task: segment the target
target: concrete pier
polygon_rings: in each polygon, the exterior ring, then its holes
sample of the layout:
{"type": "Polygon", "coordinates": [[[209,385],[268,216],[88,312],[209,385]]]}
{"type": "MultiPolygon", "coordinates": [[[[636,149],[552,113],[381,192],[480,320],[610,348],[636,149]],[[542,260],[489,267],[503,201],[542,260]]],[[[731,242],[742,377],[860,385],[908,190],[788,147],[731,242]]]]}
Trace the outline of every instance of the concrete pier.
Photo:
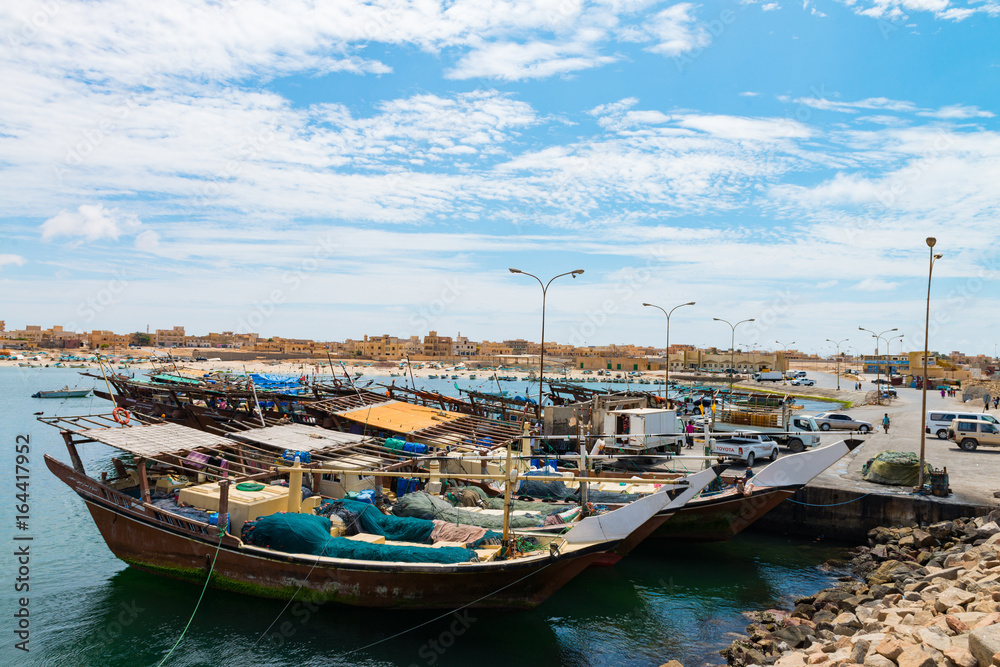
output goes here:
{"type": "MultiPolygon", "coordinates": [[[[854,402],[856,406],[842,411],[876,425],[876,431],[866,436],[856,436],[866,440],[863,444],[756,523],[755,528],[805,536],[833,538],[855,541],[873,527],[936,521],[983,514],[1000,506],[993,493],[1000,490],[1000,448],[980,448],[974,452],[963,451],[952,441],[939,439],[933,434],[925,435],[925,459],[937,470],[947,468],[952,495],[945,497],[915,495],[910,488],[875,484],[862,480],[861,468],[869,459],[886,450],[920,452],[920,432],[924,426],[921,416],[921,391],[905,387],[897,387],[898,397],[888,406],[860,406],[865,394],[876,386],[869,381],[875,376],[862,376],[862,391],[855,391],[853,380],[841,378],[841,391],[836,391],[836,378],[831,374],[810,371],[808,376],[817,380],[816,388],[750,383],[739,385],[749,389],[762,388],[804,395],[833,396],[854,402]],[[881,421],[887,412],[891,422],[888,435],[882,430],[881,421]]],[[[982,401],[963,403],[960,397],[941,397],[940,393],[928,390],[928,411],[983,412],[982,401]]],[[[824,443],[848,436],[846,432],[830,431],[823,436],[824,443]]],[[[832,404],[829,411],[839,411],[832,404]]]]}

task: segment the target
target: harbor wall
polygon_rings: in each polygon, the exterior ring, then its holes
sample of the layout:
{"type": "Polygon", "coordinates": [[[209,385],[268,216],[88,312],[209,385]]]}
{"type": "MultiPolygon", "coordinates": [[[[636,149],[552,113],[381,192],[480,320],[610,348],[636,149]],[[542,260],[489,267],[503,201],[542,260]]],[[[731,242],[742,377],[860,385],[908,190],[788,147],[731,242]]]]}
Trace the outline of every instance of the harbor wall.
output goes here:
{"type": "Polygon", "coordinates": [[[997,506],[963,502],[952,497],[946,499],[902,493],[864,493],[830,486],[808,485],[780,504],[752,525],[754,529],[815,538],[819,537],[864,543],[869,530],[881,526],[927,524],[964,517],[984,515],[997,506]]]}

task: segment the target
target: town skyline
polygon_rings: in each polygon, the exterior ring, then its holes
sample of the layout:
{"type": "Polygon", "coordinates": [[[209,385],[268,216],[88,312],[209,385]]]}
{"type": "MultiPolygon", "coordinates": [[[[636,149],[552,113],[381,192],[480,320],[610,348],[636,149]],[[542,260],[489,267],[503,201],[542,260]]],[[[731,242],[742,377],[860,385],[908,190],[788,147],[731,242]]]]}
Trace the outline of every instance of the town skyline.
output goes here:
{"type": "MultiPolygon", "coordinates": [[[[178,348],[207,350],[236,348],[246,351],[316,354],[325,351],[338,355],[361,356],[368,358],[401,359],[413,354],[418,355],[458,357],[485,357],[511,355],[538,355],[540,343],[532,339],[473,340],[459,332],[454,336],[441,335],[436,331],[403,339],[385,334],[364,334],[359,338],[346,338],[342,340],[314,340],[228,331],[189,335],[184,326],[176,325],[170,328],[122,333],[105,330],[78,332],[64,330],[57,324],[44,330],[40,325],[26,325],[25,329],[7,329],[5,321],[0,320],[0,347],[14,347],[20,340],[41,347],[85,347],[89,349],[124,348],[133,345],[166,349],[178,348]]],[[[664,347],[622,342],[598,346],[579,346],[546,339],[545,352],[547,356],[644,358],[662,355],[664,347]]],[[[809,352],[777,342],[774,348],[743,347],[739,345],[734,348],[678,342],[670,343],[669,354],[698,350],[768,355],[782,354],[788,358],[817,359],[836,359],[837,353],[809,352]]],[[[969,354],[956,350],[946,353],[931,348],[930,354],[962,361],[984,363],[997,358],[982,354],[969,354]]],[[[874,356],[874,352],[861,350],[851,345],[841,344],[840,358],[862,358],[874,356]]],[[[879,357],[905,357],[912,350],[890,347],[879,350],[879,357]]],[[[888,341],[900,341],[896,335],[888,341]]]]}

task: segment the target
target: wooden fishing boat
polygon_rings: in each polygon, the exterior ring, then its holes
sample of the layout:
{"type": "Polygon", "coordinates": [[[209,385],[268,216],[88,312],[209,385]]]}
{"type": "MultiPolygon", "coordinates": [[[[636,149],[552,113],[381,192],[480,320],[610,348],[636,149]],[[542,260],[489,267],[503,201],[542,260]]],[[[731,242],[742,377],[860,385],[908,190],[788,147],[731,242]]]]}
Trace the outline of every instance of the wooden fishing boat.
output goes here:
{"type": "Polygon", "coordinates": [[[39,391],[32,395],[32,398],[52,398],[56,399],[63,398],[80,398],[87,397],[91,391],[90,389],[70,389],[65,386],[62,390],[39,391]]]}
{"type": "MultiPolygon", "coordinates": [[[[179,466],[212,460],[216,463],[200,465],[201,474],[217,479],[219,526],[230,526],[229,487],[239,482],[265,480],[287,473],[291,489],[286,492],[289,511],[300,511],[297,484],[303,473],[321,475],[331,467],[301,468],[298,459],[292,468],[275,466],[263,472],[250,465],[232,438],[195,431],[170,423],[111,426],[107,416],[44,418],[40,420],[61,428],[73,466],[44,455],[48,469],[82,498],[110,551],[135,568],[161,575],[251,595],[287,599],[305,596],[313,602],[328,601],[353,606],[399,608],[528,608],[539,604],[608,551],[612,550],[659,513],[675,511],[715,476],[709,470],[621,508],[571,523],[562,534],[533,536],[538,548],[521,553],[504,528],[505,545],[475,551],[479,559],[455,563],[441,563],[359,560],[280,551],[251,544],[218,527],[151,504],[146,462],[179,466]],[[95,479],[86,475],[76,447],[80,442],[100,442],[133,454],[136,469],[128,471],[116,463],[117,476],[95,479]],[[225,471],[205,453],[221,453],[226,447],[234,447],[231,465],[225,471]]],[[[369,438],[315,429],[301,434],[296,446],[330,446],[326,451],[356,474],[358,457],[371,456],[374,449],[369,438]]],[[[310,429],[295,424],[271,429],[310,429]]]]}
{"type": "Polygon", "coordinates": [[[705,493],[689,502],[668,521],[663,523],[650,537],[703,542],[728,540],[737,535],[862,443],[861,440],[849,439],[821,447],[783,456],[759,471],[753,478],[749,487],[732,486],[721,492],[705,493]]]}

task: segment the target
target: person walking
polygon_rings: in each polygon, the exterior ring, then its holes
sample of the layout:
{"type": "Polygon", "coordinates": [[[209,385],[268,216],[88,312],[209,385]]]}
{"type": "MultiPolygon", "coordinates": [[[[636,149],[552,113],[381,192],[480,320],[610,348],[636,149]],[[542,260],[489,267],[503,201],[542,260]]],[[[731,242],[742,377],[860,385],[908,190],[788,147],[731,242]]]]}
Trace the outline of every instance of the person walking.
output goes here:
{"type": "Polygon", "coordinates": [[[942,398],[945,398],[946,394],[946,390],[945,389],[941,389],[940,393],[942,398]]]}
{"type": "Polygon", "coordinates": [[[984,394],[983,400],[984,404],[984,412],[989,410],[989,407],[991,399],[990,395],[987,393],[988,394],[984,394]]]}
{"type": "Polygon", "coordinates": [[[890,423],[890,419],[887,413],[885,413],[882,422],[883,427],[886,434],[889,432],[890,423]]]}

